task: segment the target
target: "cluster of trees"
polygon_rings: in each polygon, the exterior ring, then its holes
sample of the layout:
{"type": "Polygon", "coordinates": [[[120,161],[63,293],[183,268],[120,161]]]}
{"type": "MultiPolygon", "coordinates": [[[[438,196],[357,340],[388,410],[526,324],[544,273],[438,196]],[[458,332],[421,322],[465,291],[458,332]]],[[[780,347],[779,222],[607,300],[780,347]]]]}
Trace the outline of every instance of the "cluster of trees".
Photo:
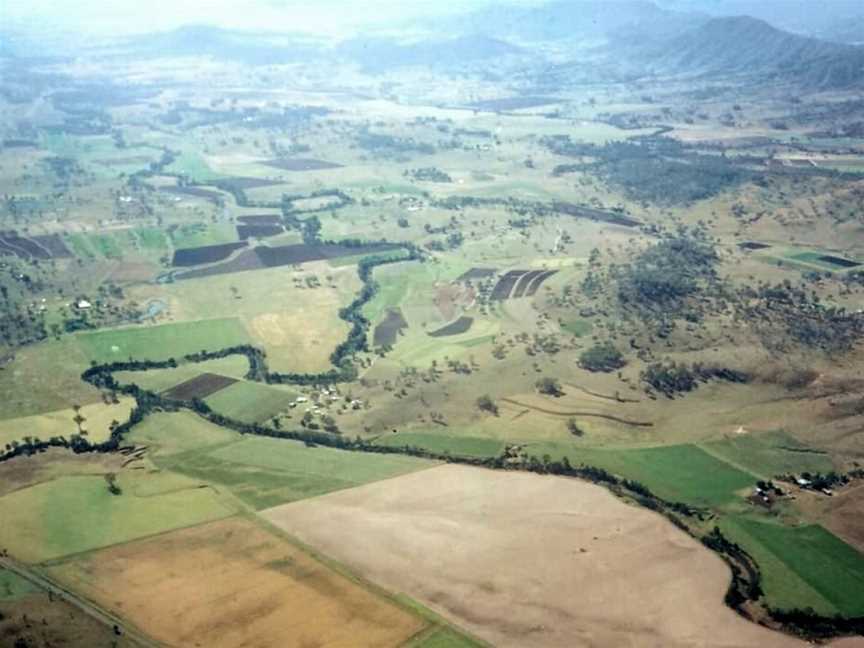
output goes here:
{"type": "Polygon", "coordinates": [[[626,365],[626,361],[620,351],[610,342],[595,345],[581,353],[579,359],[579,363],[582,368],[594,372],[610,372],[618,370],[626,365]]]}
{"type": "Polygon", "coordinates": [[[707,365],[700,363],[694,363],[689,366],[684,363],[669,361],[649,364],[640,374],[640,379],[657,391],[672,399],[676,394],[689,392],[697,388],[700,383],[713,379],[717,379],[735,383],[745,383],[750,381],[751,376],[744,372],[714,365],[707,365]]]}
{"type": "Polygon", "coordinates": [[[422,181],[442,183],[450,183],[454,182],[451,176],[437,167],[424,167],[408,170],[406,170],[403,175],[410,177],[416,180],[422,181]]]}

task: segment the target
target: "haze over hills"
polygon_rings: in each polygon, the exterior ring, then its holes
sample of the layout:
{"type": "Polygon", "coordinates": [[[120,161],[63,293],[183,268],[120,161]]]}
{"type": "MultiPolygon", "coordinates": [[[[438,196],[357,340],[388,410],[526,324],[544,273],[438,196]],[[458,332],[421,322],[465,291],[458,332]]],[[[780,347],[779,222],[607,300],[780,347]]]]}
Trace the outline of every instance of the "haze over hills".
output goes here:
{"type": "Polygon", "coordinates": [[[776,28],[764,21],[748,16],[716,18],[657,47],[652,54],[655,65],[661,69],[678,72],[724,74],[769,74],[781,79],[805,83],[808,87],[821,88],[847,87],[860,84],[864,78],[864,49],[793,34],[776,28]]]}

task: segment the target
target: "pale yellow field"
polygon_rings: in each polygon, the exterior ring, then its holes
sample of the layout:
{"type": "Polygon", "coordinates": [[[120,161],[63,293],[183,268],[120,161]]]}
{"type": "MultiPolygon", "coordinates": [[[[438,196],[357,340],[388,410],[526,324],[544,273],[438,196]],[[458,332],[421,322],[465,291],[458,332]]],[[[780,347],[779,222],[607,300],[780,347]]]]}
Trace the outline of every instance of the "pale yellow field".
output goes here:
{"type": "MultiPolygon", "coordinates": [[[[20,442],[26,437],[37,438],[45,442],[52,437],[64,437],[68,439],[75,434],[79,434],[78,426],[75,421],[76,413],[74,409],[70,408],[46,413],[13,419],[0,420],[0,448],[14,441],[20,442]]],[[[117,404],[94,403],[81,406],[78,414],[84,419],[81,423],[81,430],[87,433],[86,438],[94,444],[107,440],[110,434],[110,423],[115,420],[119,423],[126,421],[134,405],[134,398],[122,397],[117,404]]]]}
{"type": "Polygon", "coordinates": [[[426,622],[335,572],[277,536],[248,521],[234,518],[98,551],[73,560],[50,570],[55,577],[116,613],[167,646],[221,648],[310,648],[316,646],[338,648],[384,648],[400,646],[425,627],[426,622]]]}
{"type": "Polygon", "coordinates": [[[600,487],[573,479],[494,471],[450,465],[264,511],[264,518],[389,590],[404,592],[494,645],[519,647],[640,646],[702,646],[747,647],[796,646],[802,643],[744,620],[722,603],[731,575],[722,560],[657,514],[625,504],[600,487]],[[345,542],[346,538],[362,538],[362,542],[345,542]]]}

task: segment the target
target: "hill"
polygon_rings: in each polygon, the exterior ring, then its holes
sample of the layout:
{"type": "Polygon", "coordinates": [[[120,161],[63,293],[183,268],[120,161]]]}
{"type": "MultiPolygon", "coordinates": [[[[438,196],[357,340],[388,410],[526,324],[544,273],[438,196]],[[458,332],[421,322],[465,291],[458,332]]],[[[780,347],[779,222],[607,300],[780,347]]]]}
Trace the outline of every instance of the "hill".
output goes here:
{"type": "Polygon", "coordinates": [[[373,71],[405,66],[421,66],[444,67],[504,57],[522,53],[523,49],[502,40],[479,34],[472,34],[445,40],[424,40],[407,43],[401,43],[393,40],[380,38],[359,38],[344,42],[336,50],[339,57],[356,62],[368,70],[373,71]]]}
{"type": "Polygon", "coordinates": [[[840,88],[858,86],[864,82],[864,49],[793,34],[773,27],[764,21],[746,16],[713,18],[700,26],[650,49],[646,56],[655,69],[670,72],[694,74],[756,74],[797,83],[813,89],[840,88]]]}

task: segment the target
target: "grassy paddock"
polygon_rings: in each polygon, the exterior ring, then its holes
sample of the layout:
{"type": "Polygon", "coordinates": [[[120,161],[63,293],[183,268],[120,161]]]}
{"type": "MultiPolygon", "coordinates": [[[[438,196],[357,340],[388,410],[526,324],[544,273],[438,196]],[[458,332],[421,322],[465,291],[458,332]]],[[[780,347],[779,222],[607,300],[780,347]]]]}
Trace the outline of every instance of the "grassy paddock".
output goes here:
{"type": "Polygon", "coordinates": [[[473,437],[464,437],[442,434],[415,432],[400,432],[396,434],[389,434],[381,437],[377,440],[377,444],[391,447],[414,446],[423,448],[433,452],[442,453],[450,453],[457,456],[484,457],[500,455],[505,446],[505,442],[492,439],[473,437]]]}
{"type": "Polygon", "coordinates": [[[769,603],[779,608],[810,607],[823,614],[864,615],[864,555],[835,536],[819,525],[789,527],[738,516],[725,519],[721,522],[721,529],[733,540],[745,547],[756,559],[762,569],[764,589],[769,603]]]}
{"type": "Polygon", "coordinates": [[[36,587],[26,580],[14,573],[0,568],[0,601],[15,599],[39,591],[36,587]]]}
{"type": "Polygon", "coordinates": [[[126,360],[126,358],[160,360],[172,357],[179,358],[184,355],[202,350],[216,350],[236,345],[249,343],[249,337],[241,322],[233,318],[224,318],[150,326],[132,327],[80,334],[76,337],[87,358],[101,363],[126,360]]]}
{"type": "Polygon", "coordinates": [[[712,456],[697,446],[688,444],[648,448],[614,450],[610,449],[578,448],[565,444],[553,443],[529,444],[527,451],[531,454],[539,456],[549,454],[553,459],[565,456],[574,464],[584,463],[603,468],[615,474],[641,482],[659,496],[669,500],[685,502],[693,505],[720,507],[736,503],[739,499],[735,492],[753,485],[757,478],[712,456]]]}
{"type": "Polygon", "coordinates": [[[297,396],[296,392],[247,381],[240,381],[225,388],[206,398],[205,402],[218,412],[232,418],[247,422],[262,422],[287,409],[290,402],[297,396]]]}
{"type": "Polygon", "coordinates": [[[158,484],[151,483],[163,479],[171,479],[171,475],[133,475],[121,473],[117,482],[124,493],[116,495],[109,492],[106,481],[102,476],[84,476],[66,477],[14,492],[0,499],[0,516],[3,520],[0,530],[0,546],[7,547],[13,555],[28,562],[37,563],[162,532],[228,516],[235,512],[234,506],[211,489],[203,489],[191,482],[183,489],[139,496],[135,494],[137,482],[145,479],[151,492],[158,484]]]}
{"type": "Polygon", "coordinates": [[[310,448],[296,442],[255,437],[248,437],[236,443],[215,447],[211,452],[202,452],[198,449],[156,460],[160,466],[225,486],[257,510],[326,493],[400,475],[434,465],[430,462],[411,457],[379,455],[365,455],[326,448],[310,448]]]}

